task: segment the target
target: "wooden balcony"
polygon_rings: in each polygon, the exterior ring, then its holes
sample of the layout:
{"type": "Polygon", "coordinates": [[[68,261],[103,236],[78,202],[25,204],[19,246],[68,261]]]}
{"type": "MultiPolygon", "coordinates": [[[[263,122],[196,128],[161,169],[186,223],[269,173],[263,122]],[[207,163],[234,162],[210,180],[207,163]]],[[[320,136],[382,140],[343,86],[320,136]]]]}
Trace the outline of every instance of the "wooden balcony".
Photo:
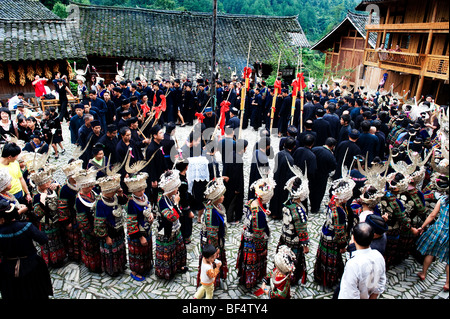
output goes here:
{"type": "Polygon", "coordinates": [[[424,75],[429,77],[442,79],[444,80],[448,80],[449,78],[449,58],[448,56],[444,56],[428,55],[426,58],[424,65],[424,75]]]}
{"type": "Polygon", "coordinates": [[[423,75],[429,77],[447,80],[449,76],[449,56],[443,56],[418,54],[403,52],[385,51],[370,49],[365,49],[364,64],[366,65],[373,66],[388,70],[418,75],[423,75]]]}
{"type": "Polygon", "coordinates": [[[428,23],[407,23],[385,24],[367,24],[365,27],[368,32],[401,32],[416,33],[414,32],[421,33],[428,33],[431,29],[435,33],[448,33],[449,27],[449,22],[430,22],[428,23]]]}

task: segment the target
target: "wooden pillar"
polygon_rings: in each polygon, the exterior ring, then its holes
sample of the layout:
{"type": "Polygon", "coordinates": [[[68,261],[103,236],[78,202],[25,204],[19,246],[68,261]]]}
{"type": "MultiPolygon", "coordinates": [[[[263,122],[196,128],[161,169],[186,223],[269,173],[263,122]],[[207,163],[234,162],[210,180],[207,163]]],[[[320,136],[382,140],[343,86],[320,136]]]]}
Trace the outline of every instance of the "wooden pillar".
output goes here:
{"type": "Polygon", "coordinates": [[[419,78],[418,86],[417,87],[416,94],[415,96],[417,101],[419,100],[422,94],[422,91],[425,77],[424,75],[420,75],[419,78]]]}

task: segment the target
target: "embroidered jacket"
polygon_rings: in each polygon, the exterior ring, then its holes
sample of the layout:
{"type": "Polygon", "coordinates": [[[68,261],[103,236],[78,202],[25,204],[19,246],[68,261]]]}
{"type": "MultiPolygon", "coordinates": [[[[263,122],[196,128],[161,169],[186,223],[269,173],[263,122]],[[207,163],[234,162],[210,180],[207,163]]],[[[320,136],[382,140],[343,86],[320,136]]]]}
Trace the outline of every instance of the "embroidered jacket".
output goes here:
{"type": "Polygon", "coordinates": [[[265,212],[261,208],[258,204],[257,200],[254,199],[249,201],[245,206],[247,210],[244,221],[244,236],[252,237],[257,251],[261,251],[265,250],[267,246],[268,238],[270,235],[270,231],[267,224],[265,212]]]}
{"type": "Polygon", "coordinates": [[[283,222],[281,236],[287,244],[299,244],[302,246],[307,246],[309,243],[309,238],[307,228],[307,215],[305,211],[301,205],[294,202],[289,198],[284,204],[283,211],[283,222]]]}
{"type": "Polygon", "coordinates": [[[125,195],[120,197],[116,195],[114,196],[117,201],[115,204],[111,205],[106,202],[101,198],[96,201],[95,207],[94,230],[95,235],[102,238],[109,236],[117,236],[118,232],[123,232],[123,228],[124,216],[126,211],[125,206],[128,200],[125,195]]]}
{"type": "Polygon", "coordinates": [[[95,192],[91,191],[90,196],[85,195],[81,193],[78,193],[75,202],[76,215],[76,219],[81,231],[85,233],[92,233],[94,226],[95,202],[98,195],[95,192]]]}
{"type": "Polygon", "coordinates": [[[409,232],[411,228],[411,220],[407,217],[405,213],[405,209],[401,202],[396,195],[388,191],[387,191],[380,203],[383,213],[388,213],[388,219],[387,223],[390,229],[398,229],[402,232],[409,232]]]}
{"type": "Polygon", "coordinates": [[[157,216],[158,226],[158,232],[163,235],[167,237],[171,237],[177,234],[180,230],[181,225],[179,219],[181,212],[181,210],[175,205],[172,202],[168,197],[160,193],[158,196],[158,212],[157,216]]]}
{"type": "Polygon", "coordinates": [[[201,236],[201,241],[202,245],[206,244],[210,244],[216,247],[224,248],[224,239],[226,231],[226,226],[225,222],[224,217],[217,209],[213,204],[209,203],[205,203],[205,210],[203,216],[203,222],[201,236]]]}
{"type": "Polygon", "coordinates": [[[128,203],[127,210],[127,232],[129,236],[133,239],[138,238],[143,236],[146,237],[151,236],[151,224],[148,220],[148,215],[151,211],[151,205],[148,199],[142,202],[137,201],[131,197],[128,203]]]}
{"type": "Polygon", "coordinates": [[[75,202],[77,193],[77,189],[71,188],[67,183],[62,186],[59,192],[58,201],[58,207],[60,214],[60,221],[72,222],[76,217],[75,202]]]}

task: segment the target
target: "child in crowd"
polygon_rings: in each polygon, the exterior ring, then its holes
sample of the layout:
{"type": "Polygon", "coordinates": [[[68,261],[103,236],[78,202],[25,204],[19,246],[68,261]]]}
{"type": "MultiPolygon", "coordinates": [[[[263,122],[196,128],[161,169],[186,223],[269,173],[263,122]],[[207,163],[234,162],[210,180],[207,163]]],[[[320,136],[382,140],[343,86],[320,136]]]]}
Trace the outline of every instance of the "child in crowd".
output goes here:
{"type": "Polygon", "coordinates": [[[218,252],[214,246],[207,243],[203,248],[202,255],[203,255],[201,267],[201,285],[194,296],[194,299],[201,299],[205,296],[206,299],[213,299],[215,277],[219,274],[220,268],[222,264],[219,260],[215,261],[218,252]]]}

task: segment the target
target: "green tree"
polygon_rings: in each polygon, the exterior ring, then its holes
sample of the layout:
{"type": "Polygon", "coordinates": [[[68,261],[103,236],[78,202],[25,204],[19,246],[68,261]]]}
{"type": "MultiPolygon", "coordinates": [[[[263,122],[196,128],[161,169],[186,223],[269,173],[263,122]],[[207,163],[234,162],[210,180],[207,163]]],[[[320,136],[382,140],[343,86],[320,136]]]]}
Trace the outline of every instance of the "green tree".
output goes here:
{"type": "Polygon", "coordinates": [[[53,6],[52,12],[59,16],[59,17],[64,19],[67,18],[68,15],[67,10],[67,6],[58,1],[53,6]]]}

